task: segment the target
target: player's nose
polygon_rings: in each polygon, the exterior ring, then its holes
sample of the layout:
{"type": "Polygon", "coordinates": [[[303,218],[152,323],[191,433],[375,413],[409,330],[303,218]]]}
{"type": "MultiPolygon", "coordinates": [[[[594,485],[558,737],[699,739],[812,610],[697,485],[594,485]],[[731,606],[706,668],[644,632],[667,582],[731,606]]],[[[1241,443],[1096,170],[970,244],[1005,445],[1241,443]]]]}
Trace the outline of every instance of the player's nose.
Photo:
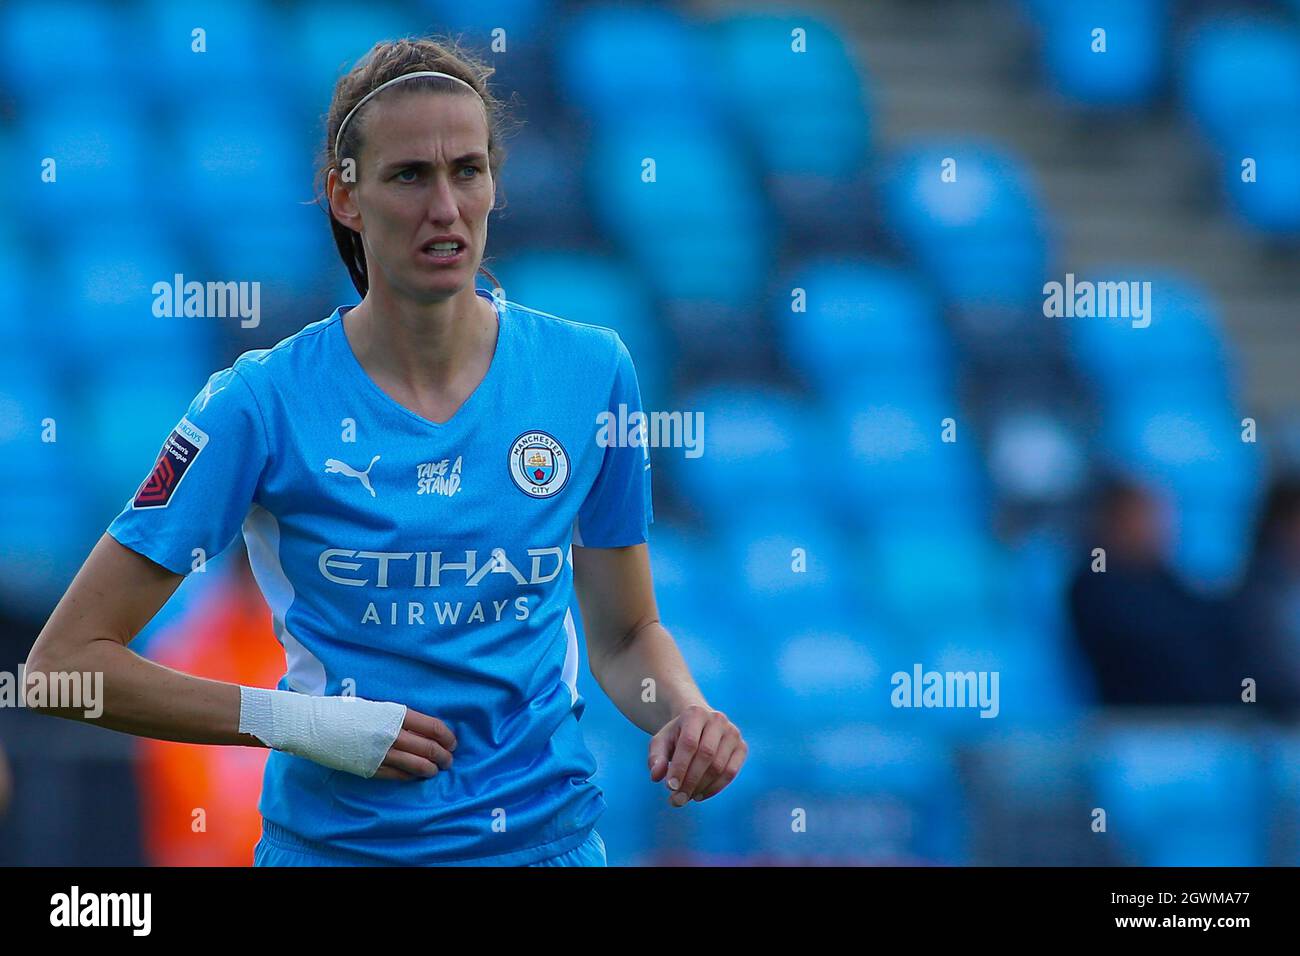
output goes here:
{"type": "Polygon", "coordinates": [[[451,184],[449,176],[441,173],[433,177],[433,183],[429,194],[426,214],[431,222],[442,224],[449,224],[456,220],[459,210],[451,184]]]}

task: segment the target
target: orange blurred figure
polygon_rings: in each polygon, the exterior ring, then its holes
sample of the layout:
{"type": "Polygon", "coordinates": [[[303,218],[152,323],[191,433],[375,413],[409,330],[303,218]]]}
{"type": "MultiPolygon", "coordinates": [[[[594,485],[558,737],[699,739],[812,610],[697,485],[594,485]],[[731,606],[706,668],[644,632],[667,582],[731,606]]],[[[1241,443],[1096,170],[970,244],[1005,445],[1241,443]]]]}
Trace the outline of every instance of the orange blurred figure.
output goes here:
{"type": "MultiPolygon", "coordinates": [[[[262,748],[205,746],[140,738],[137,770],[141,791],[146,861],[155,866],[250,866],[262,821],[257,807],[268,750],[262,748]]],[[[149,656],[157,662],[193,675],[245,685],[273,687],[285,671],[285,657],[273,631],[270,612],[254,582],[245,557],[237,553],[224,565],[219,582],[183,617],[160,634],[149,656]]]]}

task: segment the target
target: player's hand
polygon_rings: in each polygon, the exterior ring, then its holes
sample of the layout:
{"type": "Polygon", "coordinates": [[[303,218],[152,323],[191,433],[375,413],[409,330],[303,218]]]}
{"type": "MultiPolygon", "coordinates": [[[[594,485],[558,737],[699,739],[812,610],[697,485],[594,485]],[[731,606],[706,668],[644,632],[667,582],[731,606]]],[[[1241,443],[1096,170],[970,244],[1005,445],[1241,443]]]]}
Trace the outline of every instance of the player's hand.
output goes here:
{"type": "Polygon", "coordinates": [[[457,744],[455,736],[443,721],[414,710],[408,706],[402,728],[375,774],[374,779],[409,780],[432,777],[440,771],[450,769],[452,762],[452,754],[457,744]]]}
{"type": "Polygon", "coordinates": [[[682,807],[692,800],[705,800],[717,794],[736,777],[747,756],[748,748],[739,730],[723,713],[704,706],[692,705],[664,726],[651,740],[649,750],[649,768],[652,781],[665,780],[671,794],[669,801],[673,807],[682,807]]]}

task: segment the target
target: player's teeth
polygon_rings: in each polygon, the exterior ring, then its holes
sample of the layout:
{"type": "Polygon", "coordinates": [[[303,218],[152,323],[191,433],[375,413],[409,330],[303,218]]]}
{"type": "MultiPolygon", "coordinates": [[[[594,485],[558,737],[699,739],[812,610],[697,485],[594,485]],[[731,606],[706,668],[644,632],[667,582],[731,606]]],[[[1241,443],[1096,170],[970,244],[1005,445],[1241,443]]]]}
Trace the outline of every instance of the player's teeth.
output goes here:
{"type": "Polygon", "coordinates": [[[440,242],[432,244],[431,248],[435,250],[449,250],[453,251],[459,248],[459,244],[454,242],[440,242]]]}

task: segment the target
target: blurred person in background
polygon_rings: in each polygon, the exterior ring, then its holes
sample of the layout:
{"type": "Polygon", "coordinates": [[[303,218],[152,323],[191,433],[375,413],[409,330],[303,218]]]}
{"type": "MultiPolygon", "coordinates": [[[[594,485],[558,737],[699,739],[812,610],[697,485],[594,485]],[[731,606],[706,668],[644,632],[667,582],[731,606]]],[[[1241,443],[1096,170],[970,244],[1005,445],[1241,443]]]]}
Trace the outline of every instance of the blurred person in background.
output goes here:
{"type": "Polygon", "coordinates": [[[1100,704],[1120,706],[1147,705],[1192,706],[1226,704],[1236,701],[1229,602],[1192,593],[1169,565],[1169,521],[1162,501],[1138,483],[1112,475],[1098,486],[1089,515],[1090,534],[1085,543],[1086,563],[1075,574],[1068,589],[1068,608],[1075,638],[1090,665],[1100,704]],[[1104,548],[1104,572],[1093,554],[1095,548],[1104,548]]]}
{"type": "Polygon", "coordinates": [[[1240,651],[1241,667],[1236,679],[1253,678],[1256,683],[1258,705],[1274,716],[1293,720],[1300,715],[1300,477],[1292,475],[1277,480],[1270,489],[1257,522],[1249,567],[1235,599],[1235,632],[1240,651]]]}

